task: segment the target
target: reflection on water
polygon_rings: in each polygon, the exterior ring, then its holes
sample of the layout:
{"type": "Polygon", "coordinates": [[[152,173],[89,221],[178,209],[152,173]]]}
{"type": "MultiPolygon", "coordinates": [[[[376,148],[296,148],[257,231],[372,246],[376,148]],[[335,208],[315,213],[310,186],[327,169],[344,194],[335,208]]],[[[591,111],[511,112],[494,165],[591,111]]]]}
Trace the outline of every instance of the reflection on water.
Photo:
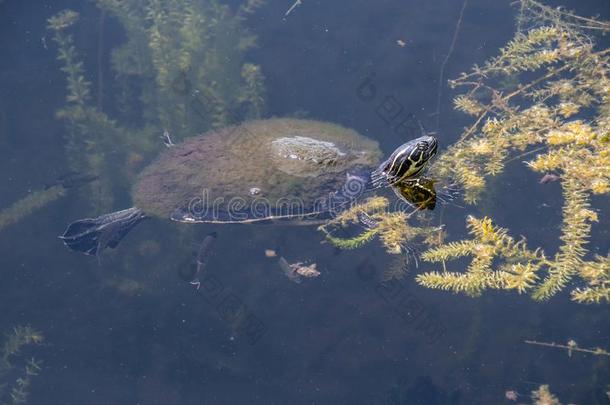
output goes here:
{"type": "MultiPolygon", "coordinates": [[[[413,2],[338,2],[237,0],[56,2],[36,7],[14,0],[0,2],[0,237],[3,350],[0,354],[1,403],[332,403],[428,404],[545,403],[555,396],[565,403],[606,404],[610,373],[607,312],[609,283],[608,161],[608,46],[609,13],[604,1],[492,2],[482,0],[413,2]],[[396,190],[377,190],[317,226],[218,224],[183,225],[159,219],[144,221],[114,249],[107,249],[98,259],[70,253],[57,237],[72,220],[132,206],[131,189],[141,171],[161,153],[176,148],[187,138],[255,118],[302,117],[349,127],[378,142],[385,157],[426,128],[439,140],[438,152],[425,171],[396,190]],[[438,76],[453,79],[448,87],[438,76]]],[[[316,175],[332,164],[307,148],[303,166],[316,175]]],[[[417,150],[408,150],[396,171],[419,162],[417,150]]],[[[242,193],[264,197],[268,191],[259,184],[247,184],[242,193]]],[[[95,247],[113,246],[112,233],[102,231],[95,247]]],[[[227,169],[258,158],[245,151],[227,169]]],[[[323,153],[335,150],[317,142],[323,153]]],[[[215,174],[220,182],[229,169],[215,174]]]]}

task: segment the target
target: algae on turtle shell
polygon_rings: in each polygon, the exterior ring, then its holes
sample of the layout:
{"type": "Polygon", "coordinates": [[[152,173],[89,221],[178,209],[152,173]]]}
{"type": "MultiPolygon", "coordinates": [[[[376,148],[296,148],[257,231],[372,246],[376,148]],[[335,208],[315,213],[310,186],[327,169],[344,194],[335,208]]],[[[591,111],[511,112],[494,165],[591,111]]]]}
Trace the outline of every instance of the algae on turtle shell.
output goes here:
{"type": "Polygon", "coordinates": [[[346,182],[348,170],[370,171],[378,164],[381,154],[377,143],[349,129],[334,124],[310,120],[282,119],[247,121],[237,126],[211,131],[168,149],[154,162],[143,170],[133,188],[134,204],[148,214],[167,219],[184,202],[206,195],[210,202],[216,200],[221,208],[238,199],[247,206],[256,200],[272,208],[284,203],[301,204],[294,209],[302,209],[303,214],[313,211],[315,201],[341,189],[346,182]],[[290,141],[308,139],[306,147],[300,150],[290,141]],[[253,188],[257,190],[256,194],[250,193],[253,188]],[[328,161],[330,156],[337,157],[328,161]],[[289,149],[289,155],[283,155],[289,149]]]}

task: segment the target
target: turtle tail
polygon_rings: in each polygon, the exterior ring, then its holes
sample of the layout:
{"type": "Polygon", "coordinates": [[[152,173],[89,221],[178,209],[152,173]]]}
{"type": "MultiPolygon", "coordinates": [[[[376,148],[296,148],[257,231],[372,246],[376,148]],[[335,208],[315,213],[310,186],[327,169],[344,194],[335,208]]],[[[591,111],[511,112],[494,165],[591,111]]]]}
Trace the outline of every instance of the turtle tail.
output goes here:
{"type": "Polygon", "coordinates": [[[94,218],[81,219],[69,224],[64,234],[60,236],[66,246],[72,250],[84,253],[88,255],[99,255],[106,247],[115,248],[126,234],[141,221],[147,217],[139,208],[133,207],[128,209],[107,214],[94,218]]]}

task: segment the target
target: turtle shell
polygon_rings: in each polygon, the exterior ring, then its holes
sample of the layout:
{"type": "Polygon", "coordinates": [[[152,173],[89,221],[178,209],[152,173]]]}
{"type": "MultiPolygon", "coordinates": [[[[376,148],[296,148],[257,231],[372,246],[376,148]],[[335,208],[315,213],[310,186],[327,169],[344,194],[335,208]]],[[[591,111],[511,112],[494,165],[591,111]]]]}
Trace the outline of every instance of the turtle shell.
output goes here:
{"type": "Polygon", "coordinates": [[[134,204],[148,214],[184,222],[253,222],[279,218],[292,219],[308,219],[327,212],[359,194],[368,181],[370,173],[378,164],[381,154],[378,144],[352,130],[334,124],[309,120],[285,119],[270,119],[245,122],[240,125],[211,131],[166,149],[158,158],[141,173],[133,189],[134,204]]]}

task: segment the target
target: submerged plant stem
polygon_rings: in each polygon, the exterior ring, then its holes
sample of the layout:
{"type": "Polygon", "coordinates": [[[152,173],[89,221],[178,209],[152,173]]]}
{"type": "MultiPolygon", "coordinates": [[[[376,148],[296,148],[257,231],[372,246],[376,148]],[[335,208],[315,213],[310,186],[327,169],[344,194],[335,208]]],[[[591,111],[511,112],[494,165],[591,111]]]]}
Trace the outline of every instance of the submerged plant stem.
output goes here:
{"type": "Polygon", "coordinates": [[[20,221],[20,220],[37,210],[60,198],[65,194],[66,190],[62,185],[56,185],[46,189],[32,192],[25,197],[6,208],[0,211],[0,231],[5,228],[20,221]]]}

